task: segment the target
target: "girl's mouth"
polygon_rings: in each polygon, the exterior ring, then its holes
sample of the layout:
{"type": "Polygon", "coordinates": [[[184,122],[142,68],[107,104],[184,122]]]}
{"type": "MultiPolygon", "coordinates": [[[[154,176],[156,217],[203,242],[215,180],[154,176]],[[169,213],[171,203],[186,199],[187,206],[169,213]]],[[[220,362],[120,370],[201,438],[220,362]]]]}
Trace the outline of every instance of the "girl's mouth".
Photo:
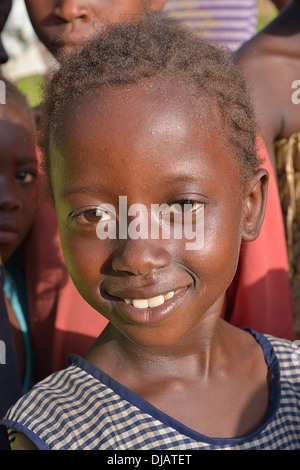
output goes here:
{"type": "Polygon", "coordinates": [[[175,294],[175,291],[171,291],[166,294],[161,294],[157,296],[147,299],[133,299],[127,298],[123,299],[125,303],[132,305],[137,308],[143,308],[156,307],[164,304],[166,300],[172,299],[175,294]]]}
{"type": "Polygon", "coordinates": [[[125,317],[130,323],[145,324],[160,322],[165,320],[171,316],[175,311],[189,288],[185,287],[168,292],[164,294],[160,294],[154,297],[146,298],[131,298],[127,297],[123,298],[112,296],[106,293],[112,302],[115,308],[123,318],[125,317]]]}

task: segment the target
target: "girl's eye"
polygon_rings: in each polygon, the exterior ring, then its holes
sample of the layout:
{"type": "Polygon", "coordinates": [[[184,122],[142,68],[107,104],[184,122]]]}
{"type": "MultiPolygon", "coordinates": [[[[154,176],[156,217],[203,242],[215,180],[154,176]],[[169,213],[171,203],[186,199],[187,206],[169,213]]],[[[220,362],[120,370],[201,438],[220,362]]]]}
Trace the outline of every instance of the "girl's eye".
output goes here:
{"type": "Polygon", "coordinates": [[[174,213],[178,212],[183,213],[181,212],[187,213],[191,213],[195,212],[198,208],[202,206],[202,204],[196,201],[192,200],[181,200],[183,201],[178,201],[170,206],[170,211],[174,212],[174,213]]]}
{"type": "Polygon", "coordinates": [[[36,173],[32,171],[24,170],[20,171],[19,170],[16,174],[16,179],[20,182],[24,184],[31,183],[36,177],[36,173]]]}
{"type": "Polygon", "coordinates": [[[71,215],[72,219],[77,221],[82,224],[96,224],[100,222],[104,222],[110,220],[111,216],[109,212],[101,209],[99,208],[94,208],[79,212],[81,213],[71,215]]]}
{"type": "Polygon", "coordinates": [[[203,206],[203,204],[197,201],[191,200],[180,200],[175,203],[170,205],[165,211],[163,211],[164,214],[168,213],[179,214],[191,214],[195,212],[201,207],[203,206]]]}

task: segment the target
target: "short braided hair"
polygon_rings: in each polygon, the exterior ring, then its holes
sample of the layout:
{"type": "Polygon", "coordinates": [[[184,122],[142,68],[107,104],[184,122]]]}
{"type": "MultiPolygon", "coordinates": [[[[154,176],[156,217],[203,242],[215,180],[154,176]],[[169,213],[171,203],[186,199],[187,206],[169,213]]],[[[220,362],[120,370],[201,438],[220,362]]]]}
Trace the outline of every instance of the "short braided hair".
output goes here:
{"type": "MultiPolygon", "coordinates": [[[[105,87],[120,87],[138,83],[145,79],[158,76],[174,79],[192,89],[196,99],[207,97],[216,101],[231,151],[240,163],[242,181],[248,178],[258,167],[260,162],[257,156],[256,141],[256,128],[253,111],[244,79],[229,52],[223,48],[214,46],[195,35],[173,20],[150,16],[133,22],[108,26],[104,32],[87,43],[83,50],[62,62],[60,70],[55,73],[45,88],[42,135],[40,143],[44,156],[44,167],[46,175],[50,179],[50,141],[52,133],[62,125],[64,110],[69,103],[79,97],[92,95],[95,90],[105,87]]],[[[222,129],[220,129],[220,135],[215,137],[222,139],[222,129]]]]}

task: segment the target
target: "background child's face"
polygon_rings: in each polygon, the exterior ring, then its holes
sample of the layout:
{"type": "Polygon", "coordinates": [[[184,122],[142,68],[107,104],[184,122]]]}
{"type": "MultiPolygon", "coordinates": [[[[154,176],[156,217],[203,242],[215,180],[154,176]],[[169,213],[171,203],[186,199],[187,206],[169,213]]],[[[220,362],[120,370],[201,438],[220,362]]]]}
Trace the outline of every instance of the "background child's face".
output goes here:
{"type": "Polygon", "coordinates": [[[242,223],[244,207],[238,165],[219,142],[218,130],[221,123],[215,108],[204,101],[202,110],[184,87],[152,80],[147,85],[121,89],[103,90],[74,104],[77,111],[73,114],[71,105],[66,113],[64,127],[54,137],[55,147],[52,147],[52,179],[62,244],[67,266],[78,290],[91,305],[103,314],[126,336],[140,343],[155,346],[173,344],[196,327],[203,315],[209,320],[210,314],[219,314],[222,307],[224,292],[235,274],[242,234],[242,223]],[[150,212],[151,205],[167,203],[170,207],[179,201],[194,201],[193,208],[204,207],[204,246],[198,251],[186,250],[186,239],[151,239],[150,228],[147,239],[113,239],[99,240],[96,235],[96,227],[101,218],[96,208],[106,203],[115,207],[118,215],[119,195],[126,196],[128,208],[137,203],[144,204],[150,212]],[[127,304],[124,299],[150,299],[175,291],[175,296],[156,308],[139,308],[127,304]]]}
{"type": "Polygon", "coordinates": [[[1,33],[3,29],[12,5],[12,0],[1,0],[0,5],[0,64],[7,62],[8,58],[7,54],[3,46],[1,38],[1,33]]]}
{"type": "Polygon", "coordinates": [[[71,52],[78,48],[96,32],[102,30],[108,22],[118,22],[136,16],[142,16],[147,10],[159,11],[167,1],[165,0],[60,0],[26,0],[27,9],[33,26],[39,38],[55,57],[62,52],[71,52]]]}
{"type": "Polygon", "coordinates": [[[26,116],[24,111],[6,104],[0,106],[0,251],[3,261],[6,262],[19,246],[25,237],[32,223],[34,215],[34,208],[37,198],[38,191],[37,184],[37,162],[34,136],[34,132],[28,122],[28,116],[26,116]]]}

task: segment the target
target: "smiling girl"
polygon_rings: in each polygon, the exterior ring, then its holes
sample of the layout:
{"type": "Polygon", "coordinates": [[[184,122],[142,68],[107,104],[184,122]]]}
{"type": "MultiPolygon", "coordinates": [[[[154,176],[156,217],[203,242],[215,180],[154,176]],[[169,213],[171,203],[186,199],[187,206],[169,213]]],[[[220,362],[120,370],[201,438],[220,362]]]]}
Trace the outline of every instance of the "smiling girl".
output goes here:
{"type": "MultiPolygon", "coordinates": [[[[11,409],[2,423],[9,427],[13,449],[190,449],[296,449],[300,443],[299,394],[299,367],[293,363],[293,349],[290,342],[232,326],[220,318],[226,291],[236,272],[242,239],[251,242],[258,236],[263,219],[267,195],[268,172],[260,167],[256,151],[256,130],[244,83],[229,56],[170,22],[148,18],[135,23],[109,27],[105,33],[64,64],[49,84],[45,99],[43,139],[44,165],[57,214],[63,253],[73,282],[86,301],[109,320],[109,324],[84,357],[70,356],[70,367],[52,375],[36,386],[11,409]],[[189,205],[190,224],[195,223],[197,211],[204,210],[204,242],[199,250],[186,250],[186,238],[97,238],[97,227],[109,218],[108,205],[116,207],[120,196],[126,196],[129,205],[142,204],[150,210],[152,203],[169,207],[189,205]]],[[[117,211],[116,224],[122,215],[117,211]]]]}

